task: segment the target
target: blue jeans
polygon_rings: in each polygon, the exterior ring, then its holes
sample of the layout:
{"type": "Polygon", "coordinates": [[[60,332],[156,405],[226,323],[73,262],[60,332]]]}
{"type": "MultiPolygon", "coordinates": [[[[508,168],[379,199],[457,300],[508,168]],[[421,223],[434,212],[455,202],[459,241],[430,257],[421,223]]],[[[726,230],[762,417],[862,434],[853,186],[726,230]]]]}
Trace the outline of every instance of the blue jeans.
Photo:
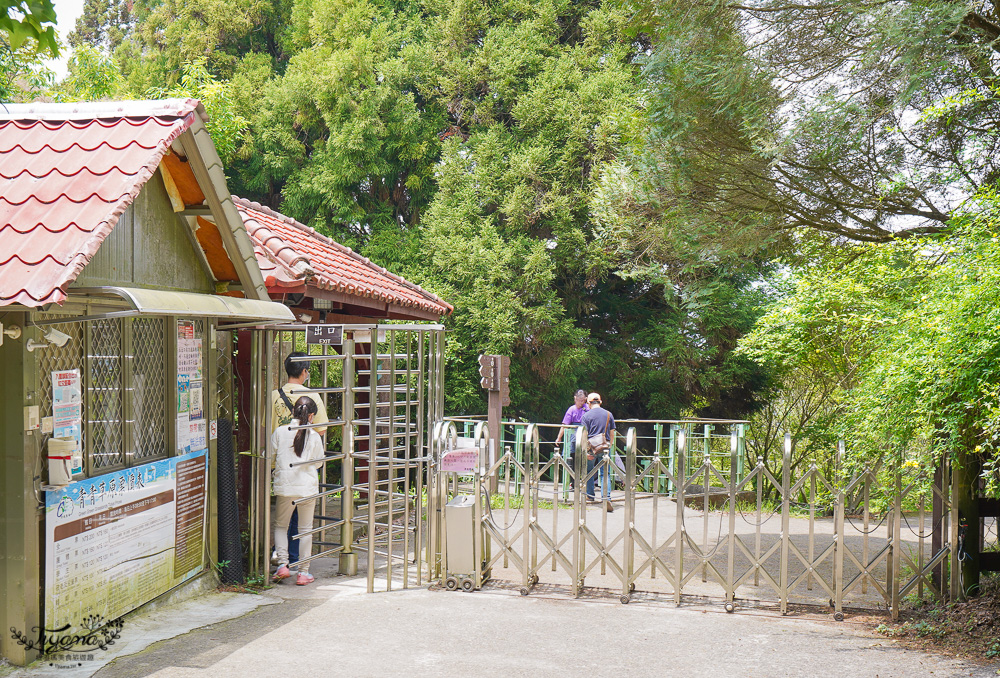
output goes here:
{"type": "MultiPolygon", "coordinates": [[[[608,471],[607,467],[602,467],[593,477],[589,477],[587,481],[586,494],[588,499],[597,499],[595,492],[599,481],[603,491],[602,498],[609,500],[610,496],[611,482],[608,476],[608,471]]],[[[605,458],[606,454],[602,453],[594,456],[596,458],[587,460],[587,472],[588,476],[599,463],[605,458]]]]}
{"type": "Polygon", "coordinates": [[[287,531],[289,548],[289,563],[296,563],[299,559],[299,540],[294,538],[298,533],[298,515],[297,510],[293,510],[287,531]]]}

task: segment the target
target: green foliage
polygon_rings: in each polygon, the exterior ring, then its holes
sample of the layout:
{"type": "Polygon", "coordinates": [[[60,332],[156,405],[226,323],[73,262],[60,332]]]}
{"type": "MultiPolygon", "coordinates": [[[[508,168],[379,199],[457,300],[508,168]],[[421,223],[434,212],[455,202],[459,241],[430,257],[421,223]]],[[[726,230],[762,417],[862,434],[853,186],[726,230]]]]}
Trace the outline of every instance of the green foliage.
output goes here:
{"type": "Polygon", "coordinates": [[[51,86],[54,76],[51,70],[44,66],[43,57],[33,41],[28,40],[15,50],[0,37],[0,101],[14,102],[29,101],[40,92],[44,92],[51,86]]]}
{"type": "Polygon", "coordinates": [[[68,40],[71,46],[77,49],[85,45],[109,54],[113,53],[126,37],[135,29],[134,12],[135,4],[134,0],[85,0],[82,13],[77,19],[74,31],[70,33],[68,40]]]}
{"type": "MultiPolygon", "coordinates": [[[[529,5],[512,0],[400,3],[383,0],[298,0],[270,5],[252,0],[136,1],[125,15],[117,4],[88,0],[85,40],[113,49],[128,91],[155,95],[220,96],[221,113],[208,104],[213,137],[228,162],[232,191],[271,204],[449,300],[457,309],[449,320],[447,408],[451,413],[482,411],[485,397],[478,385],[475,356],[483,351],[512,355],[512,409],[536,419],[559,419],[576,387],[602,391],[617,416],[670,417],[693,407],[705,414],[734,416],[759,406],[755,394],[769,381],[757,364],[731,351],[759,314],[768,294],[758,284],[770,264],[754,250],[760,240],[736,213],[696,219],[698,199],[690,190],[677,212],[663,193],[698,183],[682,172],[667,183],[640,180],[657,161],[634,151],[646,138],[648,100],[636,59],[650,48],[649,37],[628,35],[629,13],[615,2],[548,0],[529,5]]],[[[743,126],[746,112],[728,108],[689,124],[707,139],[721,126],[743,126]]],[[[679,46],[713,43],[731,33],[733,15],[699,42],[694,21],[679,46]]],[[[766,80],[745,69],[736,74],[749,94],[766,80]]],[[[709,78],[709,59],[702,66],[702,77],[709,78]]]]}
{"type": "Polygon", "coordinates": [[[56,13],[52,0],[1,0],[0,5],[0,47],[15,51],[26,45],[38,54],[59,57],[59,48],[55,29],[56,13]]]}
{"type": "MultiPolygon", "coordinates": [[[[954,222],[948,237],[852,247],[836,257],[797,270],[786,295],[743,341],[740,352],[771,367],[778,374],[815,375],[832,383],[831,410],[835,416],[826,429],[847,439],[849,451],[863,459],[883,459],[894,465],[906,463],[931,468],[937,456],[970,449],[995,458],[1000,421],[995,403],[1000,392],[1000,271],[1000,204],[994,191],[983,191],[954,222]]],[[[990,492],[998,492],[995,463],[987,471],[990,492]]]]}
{"type": "MultiPolygon", "coordinates": [[[[942,232],[961,203],[996,176],[997,136],[984,133],[998,116],[995,42],[1000,35],[995,4],[949,0],[934,3],[846,0],[818,3],[788,3],[781,0],[750,0],[738,12],[720,0],[697,4],[632,0],[637,30],[648,30],[659,40],[645,65],[649,87],[651,121],[644,176],[657,190],[663,210],[681,216],[692,210],[703,219],[730,212],[725,228],[707,229],[708,236],[720,238],[756,233],[771,240],[789,229],[807,229],[835,241],[885,242],[900,237],[942,232]]],[[[707,232],[696,223],[695,235],[707,232]]]]}
{"type": "Polygon", "coordinates": [[[221,159],[227,164],[236,159],[238,146],[249,122],[237,113],[232,103],[231,84],[218,81],[208,70],[203,59],[183,66],[183,73],[178,84],[170,89],[155,88],[148,91],[146,96],[153,98],[185,97],[200,99],[210,117],[206,125],[221,159]]]}
{"type": "Polygon", "coordinates": [[[83,44],[74,49],[68,63],[69,74],[59,85],[55,93],[55,99],[62,101],[93,101],[113,98],[121,93],[124,84],[124,80],[116,62],[97,49],[87,44],[83,44]]]}

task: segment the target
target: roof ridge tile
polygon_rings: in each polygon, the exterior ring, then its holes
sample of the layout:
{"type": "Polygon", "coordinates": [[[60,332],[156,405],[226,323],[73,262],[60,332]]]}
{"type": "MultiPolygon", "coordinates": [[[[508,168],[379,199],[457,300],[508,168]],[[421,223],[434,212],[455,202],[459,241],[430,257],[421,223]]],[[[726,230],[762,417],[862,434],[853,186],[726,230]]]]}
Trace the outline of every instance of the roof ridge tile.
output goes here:
{"type": "MultiPolygon", "coordinates": [[[[436,295],[411,282],[400,276],[389,271],[349,248],[308,226],[257,202],[242,198],[234,195],[233,200],[237,205],[261,214],[313,237],[323,243],[381,274],[415,294],[424,298],[427,303],[421,303],[416,300],[406,300],[410,303],[403,305],[414,305],[424,308],[431,308],[436,305],[444,309],[443,315],[453,312],[453,306],[436,295]]],[[[368,289],[367,285],[355,286],[348,285],[348,290],[353,293],[353,289],[368,289]]]]}

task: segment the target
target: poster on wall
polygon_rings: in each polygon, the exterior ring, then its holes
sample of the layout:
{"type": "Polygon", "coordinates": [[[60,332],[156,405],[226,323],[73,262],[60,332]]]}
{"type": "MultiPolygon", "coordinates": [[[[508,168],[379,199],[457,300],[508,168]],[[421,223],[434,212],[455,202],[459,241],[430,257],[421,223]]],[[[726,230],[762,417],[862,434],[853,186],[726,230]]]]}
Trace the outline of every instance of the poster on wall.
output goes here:
{"type": "Polygon", "coordinates": [[[75,446],[72,454],[71,473],[75,475],[83,472],[82,436],[82,395],[80,369],[57,371],[51,373],[53,413],[53,437],[60,438],[71,438],[75,440],[75,446]]]}
{"type": "Polygon", "coordinates": [[[177,354],[177,450],[187,452],[203,448],[207,443],[207,422],[204,415],[202,374],[203,358],[203,350],[202,339],[195,337],[194,325],[192,321],[178,321],[177,354]]]}
{"type": "Polygon", "coordinates": [[[105,620],[114,620],[201,572],[205,566],[207,471],[207,450],[202,450],[79,481],[46,494],[45,517],[45,626],[57,629],[68,623],[74,628],[90,615],[98,615],[105,620]]]}

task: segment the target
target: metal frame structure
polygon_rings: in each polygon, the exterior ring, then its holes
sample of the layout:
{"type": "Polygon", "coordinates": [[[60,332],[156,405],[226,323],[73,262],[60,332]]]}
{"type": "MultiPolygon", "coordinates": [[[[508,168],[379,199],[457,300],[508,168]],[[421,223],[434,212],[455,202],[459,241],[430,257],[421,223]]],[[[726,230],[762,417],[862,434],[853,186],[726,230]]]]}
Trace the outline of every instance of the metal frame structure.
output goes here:
{"type": "Polygon", "coordinates": [[[306,325],[287,325],[252,331],[252,382],[261,386],[254,392],[250,517],[250,573],[267,574],[272,544],[271,521],[271,473],[273,452],[269,444],[272,429],[271,392],[285,383],[281,363],[290,351],[302,351],[313,364],[310,386],[297,392],[318,394],[327,404],[329,423],[310,426],[327,429],[327,453],[317,496],[305,498],[318,500],[313,554],[300,554],[300,562],[338,556],[340,574],[357,575],[361,555],[369,592],[426,584],[431,567],[425,551],[431,514],[429,463],[430,430],[443,413],[444,328],[436,324],[372,324],[343,325],[343,342],[340,346],[306,345],[306,325]]]}
{"type": "MultiPolygon", "coordinates": [[[[743,465],[742,422],[713,422],[712,427],[729,431],[729,455],[720,455],[708,444],[709,430],[689,445],[692,426],[678,428],[675,455],[660,448],[642,451],[636,426],[614,440],[623,468],[607,455],[587,474],[584,428],[577,429],[575,465],[569,464],[563,448],[543,454],[538,424],[525,425],[523,457],[507,446],[494,463],[488,464],[483,443],[482,468],[467,478],[438,473],[438,503],[461,491],[475,495],[476,504],[495,507],[476,515],[492,544],[485,568],[501,579],[516,580],[526,596],[541,579],[570,585],[574,595],[582,594],[587,577],[601,575],[603,585],[619,588],[621,603],[629,603],[638,590],[668,590],[678,606],[686,593],[721,594],[726,611],[734,611],[739,600],[776,603],[784,615],[794,603],[830,604],[835,619],[843,620],[845,608],[882,608],[897,618],[905,595],[953,598],[958,591],[957,509],[951,501],[949,463],[943,459],[935,478],[920,469],[889,469],[880,462],[870,466],[849,467],[841,442],[825,475],[814,463],[793,479],[790,434],[785,436],[781,461],[775,473],[760,459],[743,465]],[[618,477],[621,489],[613,496],[620,513],[587,506],[583,484],[601,471],[618,477]],[[495,476],[499,496],[490,501],[484,479],[495,476]],[[562,480],[568,477],[574,489],[567,496],[562,480]],[[511,514],[514,505],[522,507],[520,516],[511,514]]],[[[455,422],[440,422],[436,428],[436,455],[453,445],[455,422]]],[[[447,575],[446,563],[436,574],[447,575]]]]}

